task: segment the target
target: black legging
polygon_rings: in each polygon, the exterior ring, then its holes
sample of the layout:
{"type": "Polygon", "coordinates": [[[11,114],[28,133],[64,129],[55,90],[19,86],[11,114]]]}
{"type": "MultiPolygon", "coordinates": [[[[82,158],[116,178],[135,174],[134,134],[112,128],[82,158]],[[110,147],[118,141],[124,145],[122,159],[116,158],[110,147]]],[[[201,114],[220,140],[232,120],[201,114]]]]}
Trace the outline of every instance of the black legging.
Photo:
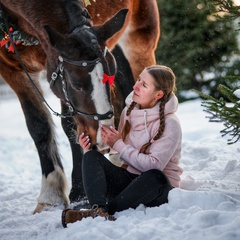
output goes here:
{"type": "Polygon", "coordinates": [[[106,209],[112,216],[115,212],[124,210],[130,208],[136,208],[140,203],[150,207],[158,206],[164,203],[168,202],[168,194],[172,187],[168,179],[162,171],[155,169],[149,170],[139,175],[133,174],[124,169],[113,164],[102,154],[96,151],[87,151],[83,158],[83,165],[82,169],[83,173],[83,182],[85,191],[89,201],[90,205],[96,204],[106,209]]]}

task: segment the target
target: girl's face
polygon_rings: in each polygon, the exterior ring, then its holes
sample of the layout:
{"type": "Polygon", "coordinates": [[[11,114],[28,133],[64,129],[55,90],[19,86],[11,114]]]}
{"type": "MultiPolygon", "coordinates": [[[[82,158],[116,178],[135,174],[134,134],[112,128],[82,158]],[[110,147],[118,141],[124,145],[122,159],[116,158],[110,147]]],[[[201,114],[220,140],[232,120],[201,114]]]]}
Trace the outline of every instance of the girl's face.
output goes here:
{"type": "Polygon", "coordinates": [[[162,90],[156,90],[154,84],[154,78],[146,71],[148,70],[143,70],[134,86],[133,87],[134,93],[132,99],[132,100],[138,104],[139,104],[141,109],[151,108],[156,105],[157,101],[161,98],[162,98],[164,94],[162,90]]]}

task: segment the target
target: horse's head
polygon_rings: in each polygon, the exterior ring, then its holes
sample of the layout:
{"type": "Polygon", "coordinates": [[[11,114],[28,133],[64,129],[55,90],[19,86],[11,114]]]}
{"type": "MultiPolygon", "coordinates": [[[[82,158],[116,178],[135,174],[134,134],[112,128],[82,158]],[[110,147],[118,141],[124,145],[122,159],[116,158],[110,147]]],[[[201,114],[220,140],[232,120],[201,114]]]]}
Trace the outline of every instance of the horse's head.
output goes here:
{"type": "Polygon", "coordinates": [[[67,117],[74,117],[77,125],[77,131],[78,135],[82,132],[91,137],[92,146],[101,150],[105,148],[100,136],[99,124],[114,125],[113,111],[110,99],[110,89],[116,70],[115,59],[105,46],[108,39],[121,29],[124,23],[127,12],[126,9],[119,12],[109,20],[100,26],[92,26],[89,24],[83,24],[74,28],[69,34],[62,34],[49,27],[45,27],[50,43],[47,47],[47,76],[52,90],[68,108],[67,117]]]}

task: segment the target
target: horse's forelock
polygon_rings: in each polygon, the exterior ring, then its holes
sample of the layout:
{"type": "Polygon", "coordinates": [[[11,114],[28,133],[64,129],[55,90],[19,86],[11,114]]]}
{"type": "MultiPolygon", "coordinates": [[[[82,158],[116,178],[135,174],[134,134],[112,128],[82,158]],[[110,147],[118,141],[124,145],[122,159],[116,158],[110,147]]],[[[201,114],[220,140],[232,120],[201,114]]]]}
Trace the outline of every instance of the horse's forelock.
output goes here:
{"type": "Polygon", "coordinates": [[[73,29],[71,31],[78,26],[82,26],[84,25],[91,26],[91,17],[88,12],[86,8],[83,5],[82,1],[74,0],[76,1],[66,1],[66,7],[65,7],[67,14],[69,18],[68,20],[70,27],[69,29],[73,29]]]}

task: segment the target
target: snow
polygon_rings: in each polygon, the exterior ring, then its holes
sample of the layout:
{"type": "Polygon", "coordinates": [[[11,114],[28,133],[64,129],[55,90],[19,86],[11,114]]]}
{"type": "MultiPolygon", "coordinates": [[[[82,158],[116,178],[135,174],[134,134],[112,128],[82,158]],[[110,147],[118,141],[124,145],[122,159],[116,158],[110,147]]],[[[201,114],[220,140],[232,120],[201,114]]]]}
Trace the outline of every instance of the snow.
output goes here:
{"type": "Polygon", "coordinates": [[[234,95],[238,98],[240,99],[240,89],[238,89],[234,91],[234,95]]]}
{"type": "MultiPolygon", "coordinates": [[[[20,105],[16,97],[6,98],[0,98],[0,200],[1,204],[0,211],[0,240],[30,240],[34,239],[41,240],[51,239],[62,240],[69,239],[73,240],[84,239],[105,240],[109,239],[154,240],[177,240],[181,239],[188,240],[234,240],[240,239],[240,143],[227,145],[227,139],[221,137],[220,131],[223,126],[218,123],[209,123],[201,106],[201,100],[194,100],[180,104],[178,112],[183,131],[183,148],[181,164],[184,170],[181,183],[181,189],[173,189],[169,195],[169,203],[153,208],[146,208],[141,204],[136,210],[130,209],[116,213],[117,220],[114,222],[106,221],[102,218],[87,218],[73,224],[69,224],[65,230],[61,224],[61,208],[53,208],[39,214],[32,214],[36,204],[36,199],[40,191],[41,173],[37,152],[32,140],[28,134],[23,115],[20,105]]],[[[70,150],[67,139],[60,126],[60,119],[53,116],[56,126],[57,135],[66,174],[70,184],[70,180],[72,167],[70,150]]],[[[47,92],[47,100],[51,107],[59,112],[59,103],[55,96],[47,92]]]]}

